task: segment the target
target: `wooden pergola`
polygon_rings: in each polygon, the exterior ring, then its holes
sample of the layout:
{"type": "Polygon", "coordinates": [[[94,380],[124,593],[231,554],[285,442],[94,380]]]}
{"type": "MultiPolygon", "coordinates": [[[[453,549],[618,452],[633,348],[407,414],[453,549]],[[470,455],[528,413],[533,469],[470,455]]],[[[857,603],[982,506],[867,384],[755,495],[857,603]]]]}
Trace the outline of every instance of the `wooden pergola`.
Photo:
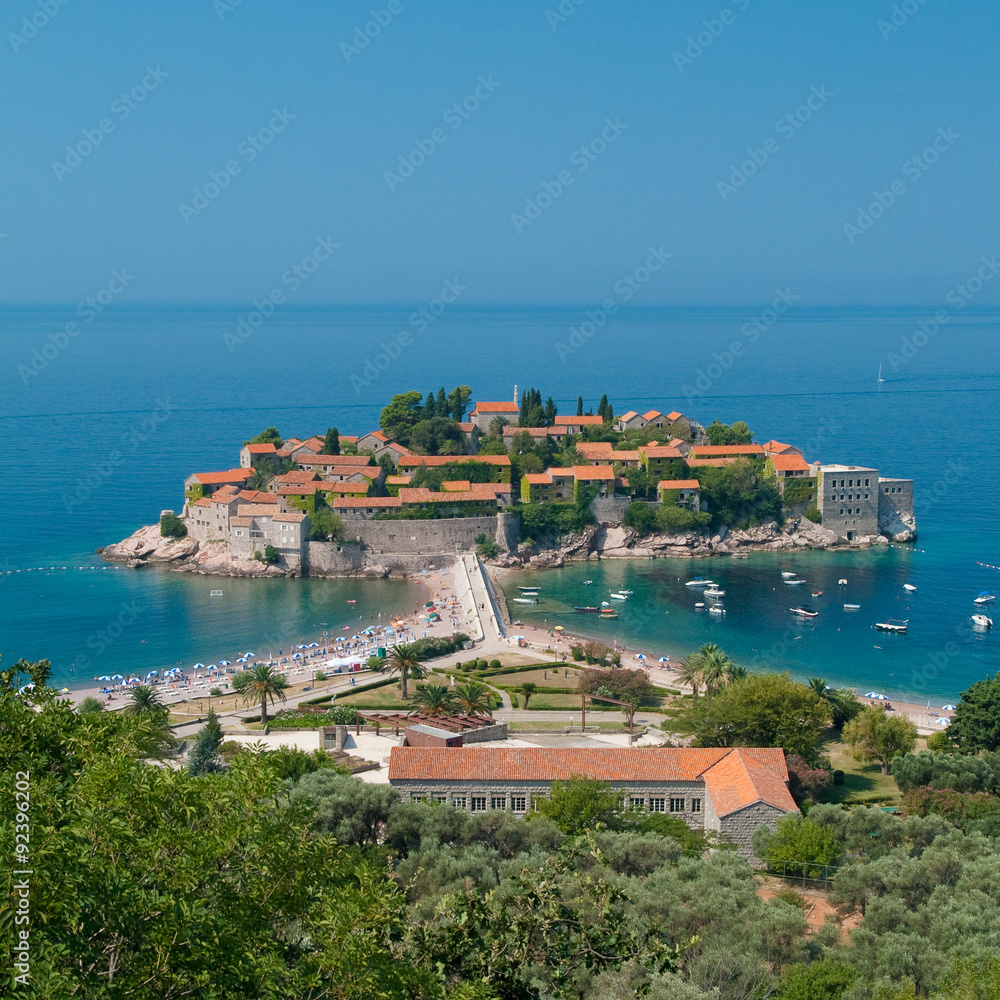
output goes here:
{"type": "Polygon", "coordinates": [[[473,715],[431,715],[420,713],[387,713],[358,711],[356,718],[356,735],[360,734],[362,720],[374,724],[376,735],[380,735],[381,726],[391,726],[394,730],[395,735],[399,735],[400,729],[415,724],[425,724],[456,733],[471,731],[496,724],[489,716],[473,715]]]}
{"type": "Polygon", "coordinates": [[[634,734],[633,725],[635,706],[630,702],[620,700],[600,695],[591,695],[581,691],[581,730],[585,730],[586,724],[586,699],[597,700],[603,702],[608,702],[628,708],[628,719],[630,742],[634,734]]]}

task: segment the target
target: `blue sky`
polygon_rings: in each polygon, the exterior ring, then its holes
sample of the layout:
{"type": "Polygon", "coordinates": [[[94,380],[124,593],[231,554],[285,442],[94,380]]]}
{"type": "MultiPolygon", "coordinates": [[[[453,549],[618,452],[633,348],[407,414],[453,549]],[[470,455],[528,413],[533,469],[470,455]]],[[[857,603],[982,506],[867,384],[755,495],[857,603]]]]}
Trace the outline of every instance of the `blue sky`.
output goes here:
{"type": "MultiPolygon", "coordinates": [[[[634,304],[739,304],[770,301],[784,287],[816,305],[936,303],[1000,249],[998,173],[998,19],[975,1],[746,0],[627,6],[582,2],[546,0],[513,4],[342,3],[185,0],[156,5],[88,0],[15,0],[0,14],[0,66],[5,140],[0,148],[0,302],[75,302],[106,287],[115,268],[130,276],[123,303],[246,303],[283,288],[294,303],[426,303],[451,279],[464,286],[461,303],[542,304],[601,301],[656,248],[671,257],[638,288],[634,304]],[[337,244],[324,261],[307,261],[320,239],[337,244]],[[295,289],[283,277],[298,266],[306,276],[295,289]]],[[[1000,282],[985,285],[973,305],[990,308],[1000,302],[1000,282]]]]}

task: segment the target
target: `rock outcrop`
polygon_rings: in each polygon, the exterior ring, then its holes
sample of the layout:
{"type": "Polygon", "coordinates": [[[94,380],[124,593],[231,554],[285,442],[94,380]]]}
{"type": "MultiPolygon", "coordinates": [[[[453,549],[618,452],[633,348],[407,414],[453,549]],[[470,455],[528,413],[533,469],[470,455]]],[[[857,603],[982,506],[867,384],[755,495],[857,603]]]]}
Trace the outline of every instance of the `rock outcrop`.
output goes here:
{"type": "Polygon", "coordinates": [[[902,515],[894,510],[887,510],[879,509],[878,525],[880,534],[892,541],[900,543],[914,541],[917,535],[914,515],[902,515]]]}
{"type": "Polygon", "coordinates": [[[141,528],[128,538],[121,542],[106,546],[101,552],[107,560],[126,562],[155,562],[166,563],[187,560],[199,551],[199,543],[195,540],[187,537],[179,539],[161,537],[159,523],[141,528]]]}

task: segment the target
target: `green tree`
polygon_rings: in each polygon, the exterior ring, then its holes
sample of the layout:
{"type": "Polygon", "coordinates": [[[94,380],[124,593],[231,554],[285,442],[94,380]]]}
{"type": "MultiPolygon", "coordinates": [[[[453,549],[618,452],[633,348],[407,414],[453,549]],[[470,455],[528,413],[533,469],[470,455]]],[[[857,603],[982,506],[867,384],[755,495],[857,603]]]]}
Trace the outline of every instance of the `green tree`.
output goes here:
{"type": "Polygon", "coordinates": [[[155,689],[151,685],[139,684],[131,689],[129,699],[124,708],[124,712],[130,715],[146,714],[159,716],[165,713],[166,709],[155,689]]]}
{"type": "Polygon", "coordinates": [[[584,407],[582,395],[578,396],[576,412],[576,416],[582,416],[584,411],[584,407]]]}
{"type": "Polygon", "coordinates": [[[224,735],[216,714],[213,709],[209,709],[205,725],[199,733],[188,757],[188,771],[193,776],[220,770],[222,766],[218,756],[218,750],[224,739],[224,735]]]}
{"type": "Polygon", "coordinates": [[[600,828],[616,829],[619,825],[622,802],[622,794],[613,790],[610,782],[596,780],[578,776],[564,781],[558,780],[552,782],[549,796],[537,796],[534,801],[535,812],[528,816],[539,815],[551,820],[564,834],[573,835],[600,828]]]}
{"type": "Polygon", "coordinates": [[[381,665],[375,667],[376,672],[399,673],[401,698],[405,700],[409,697],[408,692],[408,682],[410,678],[417,680],[424,676],[424,669],[419,658],[419,651],[415,643],[393,645],[388,649],[386,658],[381,665]]]}
{"type": "Polygon", "coordinates": [[[433,715],[449,715],[454,711],[456,704],[456,699],[446,686],[438,684],[427,684],[418,687],[414,699],[414,707],[424,714],[433,715]]]}
{"type": "Polygon", "coordinates": [[[645,536],[655,531],[658,525],[656,510],[647,503],[639,502],[631,502],[623,513],[622,525],[633,530],[641,537],[645,536]]]}
{"type": "Polygon", "coordinates": [[[462,440],[461,432],[456,423],[446,416],[439,415],[429,418],[421,419],[409,430],[409,445],[421,453],[429,455],[447,455],[456,453],[462,440]]]}
{"type": "Polygon", "coordinates": [[[284,692],[287,685],[286,678],[269,664],[258,663],[240,675],[235,675],[246,679],[240,682],[244,705],[260,705],[261,724],[266,725],[268,701],[273,705],[277,699],[285,703],[287,698],[284,692]]]}
{"type": "Polygon", "coordinates": [[[381,412],[379,422],[380,427],[387,437],[405,444],[408,439],[410,428],[420,420],[422,415],[422,394],[418,391],[412,390],[407,392],[394,395],[389,404],[381,412]]]}
{"type": "Polygon", "coordinates": [[[521,684],[518,690],[523,696],[524,700],[524,708],[527,709],[529,705],[530,698],[534,695],[537,690],[537,683],[528,681],[521,684]]]}
{"type": "Polygon", "coordinates": [[[748,425],[743,421],[737,421],[731,426],[725,424],[716,419],[705,431],[711,445],[715,446],[722,445],[729,445],[748,444],[752,442],[753,434],[748,425]]]}
{"type": "Polygon", "coordinates": [[[880,708],[868,706],[843,727],[843,740],[850,745],[850,754],[863,763],[879,763],[883,775],[888,775],[891,762],[897,756],[911,753],[916,745],[917,729],[913,722],[904,717],[888,713],[880,708]]]}
{"type": "Polygon", "coordinates": [[[862,707],[853,694],[849,689],[832,689],[823,678],[813,677],[807,683],[810,689],[820,698],[830,706],[832,721],[835,728],[842,728],[844,724],[860,712],[862,707]]]}
{"type": "Polygon", "coordinates": [[[731,675],[731,670],[734,665],[727,653],[715,644],[704,644],[694,653],[689,656],[686,662],[693,664],[708,695],[714,695],[729,682],[731,675]]]}
{"type": "Polygon", "coordinates": [[[727,686],[710,698],[696,699],[691,705],[667,712],[672,717],[663,726],[673,732],[692,734],[698,746],[735,747],[781,747],[811,763],[817,759],[820,732],[830,721],[829,707],[806,686],[794,681],[786,674],[763,673],[751,675],[739,683],[727,686]]]}
{"type": "Polygon", "coordinates": [[[283,445],[283,441],[276,427],[270,426],[249,440],[243,442],[244,445],[251,444],[264,444],[273,443],[276,449],[280,449],[283,445]]]}
{"type": "Polygon", "coordinates": [[[471,397],[471,388],[465,385],[461,385],[452,390],[447,397],[449,411],[448,413],[455,422],[463,422],[468,402],[471,397]]]}
{"type": "Polygon", "coordinates": [[[753,849],[772,869],[782,874],[816,879],[832,876],[831,866],[836,865],[841,855],[841,848],[833,830],[794,813],[777,820],[776,831],[765,825],[759,826],[753,837],[753,849]]]}
{"type": "Polygon", "coordinates": [[[323,454],[330,455],[338,455],[341,453],[340,448],[340,440],[339,431],[337,427],[332,427],[327,430],[324,441],[323,450],[323,454]]]}
{"type": "Polygon", "coordinates": [[[933,1000],[995,1000],[1000,997],[1000,958],[995,954],[987,954],[958,958],[942,979],[933,995],[933,1000]]]}
{"type": "Polygon", "coordinates": [[[454,696],[462,712],[467,715],[477,715],[492,716],[493,694],[487,686],[478,681],[472,681],[455,687],[454,696]]]}
{"type": "Polygon", "coordinates": [[[162,515],[160,522],[160,533],[161,537],[181,538],[187,536],[187,529],[183,520],[173,513],[166,513],[162,515]]]}
{"type": "Polygon", "coordinates": [[[341,537],[343,532],[343,523],[342,518],[325,505],[321,506],[317,505],[316,510],[310,516],[310,540],[327,541],[341,537]]]}
{"type": "Polygon", "coordinates": [[[77,707],[76,711],[80,714],[93,713],[104,711],[104,704],[98,699],[89,695],[81,701],[77,707]]]}
{"type": "Polygon", "coordinates": [[[1000,749],[1000,670],[994,677],[980,680],[963,692],[947,732],[949,739],[964,752],[995,751],[1000,749]]]}
{"type": "Polygon", "coordinates": [[[785,969],[777,992],[774,996],[774,1000],[840,1000],[858,977],[856,968],[842,962],[825,959],[806,964],[802,963],[789,966],[785,969]]]}
{"type": "Polygon", "coordinates": [[[343,775],[324,769],[305,775],[291,792],[290,799],[292,803],[308,800],[314,808],[314,825],[319,831],[331,834],[341,844],[365,847],[377,844],[381,838],[392,811],[399,803],[399,793],[389,786],[368,784],[352,776],[343,775]]]}
{"type": "Polygon", "coordinates": [[[272,545],[269,544],[265,546],[263,554],[263,561],[269,564],[274,564],[280,561],[280,551],[272,545]]]}

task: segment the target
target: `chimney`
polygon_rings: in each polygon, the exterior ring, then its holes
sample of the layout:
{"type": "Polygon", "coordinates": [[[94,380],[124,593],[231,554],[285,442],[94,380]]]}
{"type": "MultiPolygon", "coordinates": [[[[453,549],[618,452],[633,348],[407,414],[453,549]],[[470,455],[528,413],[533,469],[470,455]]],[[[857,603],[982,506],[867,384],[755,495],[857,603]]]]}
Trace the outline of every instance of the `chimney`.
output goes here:
{"type": "Polygon", "coordinates": [[[515,404],[519,405],[518,390],[517,384],[515,384],[514,389],[514,398],[513,400],[515,404]]]}

